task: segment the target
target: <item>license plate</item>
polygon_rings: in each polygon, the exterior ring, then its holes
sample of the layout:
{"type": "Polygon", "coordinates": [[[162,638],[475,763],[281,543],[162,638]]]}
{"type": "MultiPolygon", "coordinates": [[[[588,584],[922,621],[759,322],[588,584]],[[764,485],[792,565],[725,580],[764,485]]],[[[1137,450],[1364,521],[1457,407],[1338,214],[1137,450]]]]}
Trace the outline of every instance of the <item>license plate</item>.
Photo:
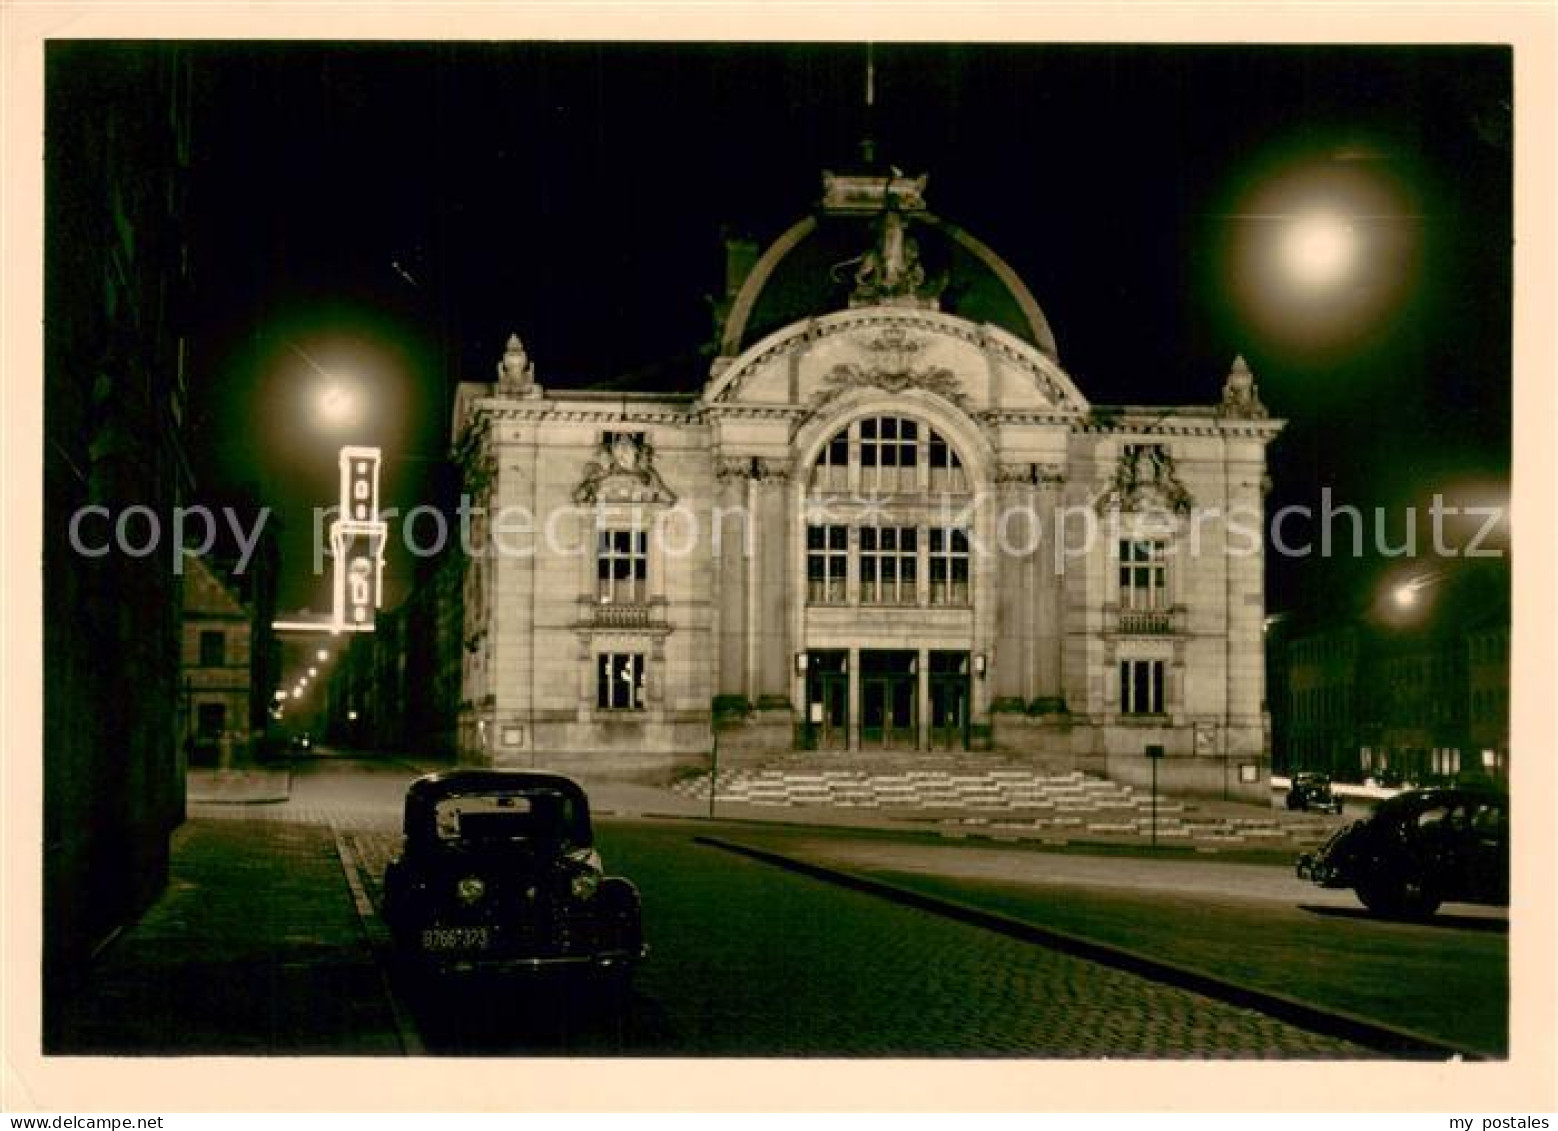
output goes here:
{"type": "Polygon", "coordinates": [[[426,951],[441,951],[485,949],[491,944],[491,928],[484,926],[471,927],[434,928],[424,929],[422,933],[422,946],[426,951]]]}

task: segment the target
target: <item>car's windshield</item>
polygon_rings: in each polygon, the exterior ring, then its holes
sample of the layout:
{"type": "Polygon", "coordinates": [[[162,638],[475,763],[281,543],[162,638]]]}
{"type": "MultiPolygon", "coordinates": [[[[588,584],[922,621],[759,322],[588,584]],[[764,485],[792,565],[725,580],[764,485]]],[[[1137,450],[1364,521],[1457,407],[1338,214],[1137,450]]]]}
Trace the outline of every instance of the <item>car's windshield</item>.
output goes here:
{"type": "Polygon", "coordinates": [[[572,799],[552,790],[532,790],[523,792],[491,793],[452,796],[437,802],[434,812],[434,822],[438,837],[446,841],[536,841],[565,844],[569,841],[576,819],[572,799]]]}

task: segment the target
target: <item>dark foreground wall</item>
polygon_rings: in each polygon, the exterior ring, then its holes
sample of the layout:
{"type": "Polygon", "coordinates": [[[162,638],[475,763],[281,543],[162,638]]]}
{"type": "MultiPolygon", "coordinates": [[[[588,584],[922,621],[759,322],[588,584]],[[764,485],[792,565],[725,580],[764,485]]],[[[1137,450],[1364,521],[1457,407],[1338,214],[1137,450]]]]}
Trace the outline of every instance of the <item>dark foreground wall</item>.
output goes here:
{"type": "MultiPolygon", "coordinates": [[[[179,216],[187,138],[181,134],[181,73],[174,53],[63,43],[48,49],[46,95],[46,291],[44,621],[44,939],[45,1039],[53,1032],[62,1000],[95,948],[149,904],[166,883],[170,833],[183,818],[184,790],[178,743],[178,633],[181,585],[167,554],[83,556],[70,544],[70,518],[87,505],[105,507],[116,517],[132,506],[147,507],[164,521],[188,490],[189,477],[179,438],[185,381],[177,313],[183,297],[179,216]]],[[[99,544],[112,529],[100,516],[85,527],[99,544]]],[[[135,543],[145,542],[147,525],[129,525],[135,543]]]]}

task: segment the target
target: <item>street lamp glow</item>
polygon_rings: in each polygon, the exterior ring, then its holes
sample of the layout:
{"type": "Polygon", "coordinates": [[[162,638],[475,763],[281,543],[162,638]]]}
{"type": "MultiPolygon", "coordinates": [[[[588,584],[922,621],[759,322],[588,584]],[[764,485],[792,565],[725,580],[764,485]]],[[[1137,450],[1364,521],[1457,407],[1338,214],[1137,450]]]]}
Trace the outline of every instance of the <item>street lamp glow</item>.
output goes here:
{"type": "Polygon", "coordinates": [[[1405,609],[1413,608],[1418,602],[1417,586],[1411,583],[1399,585],[1394,591],[1394,599],[1398,607],[1405,609]]]}
{"type": "Polygon", "coordinates": [[[329,652],[325,649],[319,649],[316,654],[316,657],[319,662],[326,662],[329,658],[329,652]]]}
{"type": "Polygon", "coordinates": [[[343,427],[356,422],[358,408],[356,399],[351,390],[332,377],[316,396],[315,405],[319,420],[328,427],[343,427]]]}
{"type": "Polygon", "coordinates": [[[1287,269],[1295,281],[1308,289],[1325,289],[1338,284],[1350,274],[1356,258],[1357,240],[1353,226],[1343,215],[1328,211],[1315,211],[1296,216],[1283,237],[1282,254],[1287,269]]]}
{"type": "Polygon", "coordinates": [[[308,670],[308,676],[313,677],[317,676],[317,667],[310,667],[308,670]]]}

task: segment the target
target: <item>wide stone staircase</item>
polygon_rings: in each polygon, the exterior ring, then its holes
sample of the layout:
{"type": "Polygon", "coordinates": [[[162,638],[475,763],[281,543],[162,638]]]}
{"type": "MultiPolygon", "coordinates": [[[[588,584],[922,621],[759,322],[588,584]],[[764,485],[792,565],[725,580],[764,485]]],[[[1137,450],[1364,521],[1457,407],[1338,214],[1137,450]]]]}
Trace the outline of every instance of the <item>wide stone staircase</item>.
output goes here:
{"type": "MultiPolygon", "coordinates": [[[[828,771],[787,768],[737,769],[719,773],[715,802],[778,808],[822,807],[873,812],[885,818],[926,821],[948,829],[1045,840],[1145,841],[1153,835],[1152,796],[1105,778],[1076,771],[1050,772],[1005,768],[961,768],[882,771],[841,769],[828,771]]],[[[1161,842],[1205,845],[1303,847],[1319,843],[1338,825],[1336,818],[1174,798],[1159,795],[1156,806],[1156,836],[1161,842]]],[[[710,791],[708,775],[700,774],[679,780],[670,788],[688,798],[705,799],[710,791]]]]}

